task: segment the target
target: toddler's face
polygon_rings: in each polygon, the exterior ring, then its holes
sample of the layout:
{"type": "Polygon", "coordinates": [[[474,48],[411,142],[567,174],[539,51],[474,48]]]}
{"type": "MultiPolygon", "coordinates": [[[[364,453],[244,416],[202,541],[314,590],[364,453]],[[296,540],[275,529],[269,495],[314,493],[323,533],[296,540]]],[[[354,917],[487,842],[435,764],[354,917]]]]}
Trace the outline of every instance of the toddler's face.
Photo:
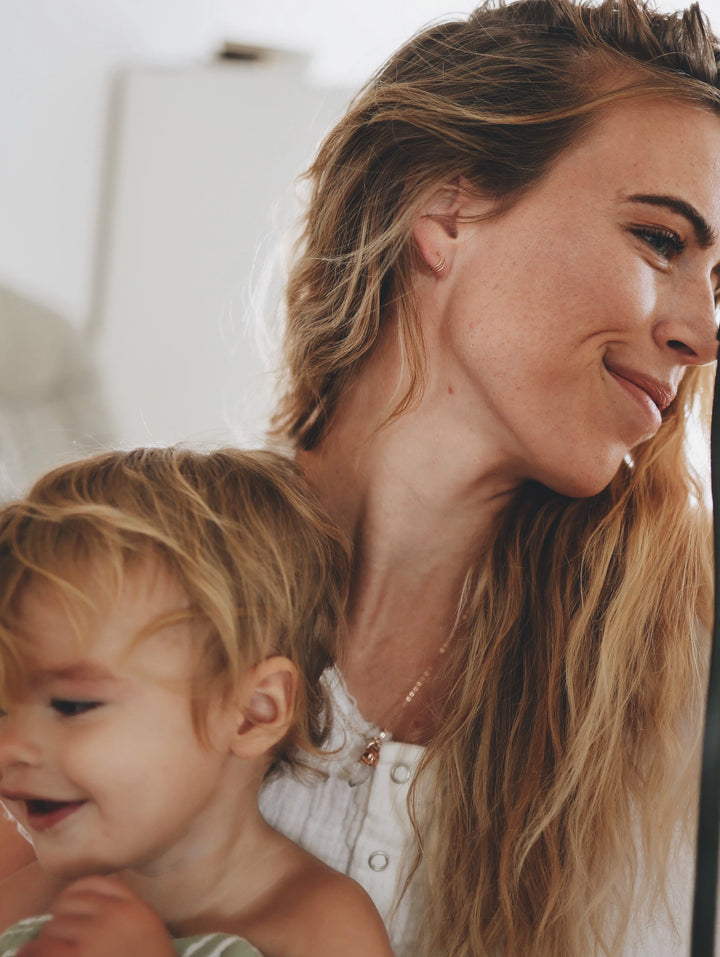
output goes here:
{"type": "MultiPolygon", "coordinates": [[[[40,863],[48,871],[67,880],[89,873],[107,873],[133,867],[151,872],[200,850],[222,792],[219,782],[230,756],[229,743],[237,720],[217,701],[209,707],[206,744],[200,741],[193,727],[190,703],[190,681],[193,667],[192,624],[188,619],[135,638],[160,618],[187,607],[187,595],[168,571],[156,561],[129,569],[116,601],[96,600],[85,641],[79,641],[76,630],[53,589],[41,584],[29,586],[21,600],[21,620],[31,643],[33,664],[24,698],[0,714],[0,801],[31,835],[40,863]]],[[[79,576],[76,584],[94,600],[100,595],[90,576],[79,576]]]]}

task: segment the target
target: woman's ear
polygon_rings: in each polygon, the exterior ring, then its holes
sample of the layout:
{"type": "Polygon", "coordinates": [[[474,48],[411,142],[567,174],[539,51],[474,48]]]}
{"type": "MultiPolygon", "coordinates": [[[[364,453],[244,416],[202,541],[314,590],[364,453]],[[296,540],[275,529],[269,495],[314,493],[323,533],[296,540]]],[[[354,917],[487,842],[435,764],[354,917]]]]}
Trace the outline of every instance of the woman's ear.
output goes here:
{"type": "Polygon", "coordinates": [[[459,247],[463,223],[471,222],[473,217],[486,215],[494,207],[490,200],[482,200],[466,178],[458,177],[455,181],[437,189],[413,227],[413,237],[420,257],[428,269],[428,274],[433,274],[438,279],[450,272],[456,252],[459,247]]]}
{"type": "Polygon", "coordinates": [[[269,753],[283,738],[293,723],[298,683],[298,671],[293,662],[282,656],[271,656],[249,670],[247,682],[243,683],[243,701],[239,709],[238,721],[231,748],[236,757],[253,758],[269,753]]]}
{"type": "Polygon", "coordinates": [[[439,278],[452,262],[452,252],[457,235],[457,217],[459,209],[457,186],[448,186],[437,189],[427,207],[417,220],[413,228],[413,237],[420,257],[429,271],[439,278]]]}

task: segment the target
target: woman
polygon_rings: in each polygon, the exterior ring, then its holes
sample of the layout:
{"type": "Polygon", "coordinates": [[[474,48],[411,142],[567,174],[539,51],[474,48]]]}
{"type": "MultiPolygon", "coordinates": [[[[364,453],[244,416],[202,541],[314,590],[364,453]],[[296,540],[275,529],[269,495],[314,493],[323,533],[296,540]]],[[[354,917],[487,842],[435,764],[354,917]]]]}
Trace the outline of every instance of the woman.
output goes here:
{"type": "MultiPolygon", "coordinates": [[[[275,424],[353,544],[355,565],[342,680],[333,675],[343,750],[325,763],[326,780],[270,782],[264,812],[291,836],[364,882],[390,923],[396,953],[452,956],[622,953],[625,926],[643,894],[660,890],[673,836],[690,809],[711,587],[708,524],[702,493],[684,454],[690,409],[706,406],[716,349],[714,307],[720,261],[720,110],[716,45],[696,7],[680,18],[655,15],[630,0],[583,7],[565,0],[522,0],[422,32],[390,60],[328,137],[308,175],[313,188],[287,298],[287,386],[275,424]],[[409,840],[405,797],[410,781],[417,841],[409,840]],[[418,848],[414,871],[396,859],[405,846],[418,848]],[[393,896],[410,879],[397,909],[393,896]]],[[[43,893],[26,873],[2,890],[12,917],[35,909],[43,893]]]]}

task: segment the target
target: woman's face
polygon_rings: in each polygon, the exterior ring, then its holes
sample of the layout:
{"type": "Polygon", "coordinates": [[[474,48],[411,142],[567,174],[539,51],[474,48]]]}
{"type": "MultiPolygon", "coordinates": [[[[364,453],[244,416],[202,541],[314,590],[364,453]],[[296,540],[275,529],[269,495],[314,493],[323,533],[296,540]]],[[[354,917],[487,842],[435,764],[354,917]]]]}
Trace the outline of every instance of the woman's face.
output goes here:
{"type": "MultiPolygon", "coordinates": [[[[446,402],[454,404],[454,420],[471,440],[474,434],[485,455],[496,456],[497,473],[514,483],[531,477],[567,495],[595,495],[611,480],[627,452],[658,432],[662,411],[674,396],[687,366],[713,362],[717,350],[714,299],[720,280],[720,117],[680,103],[649,101],[618,106],[599,119],[586,138],[560,157],[534,189],[505,213],[481,222],[458,222],[457,230],[438,237],[438,255],[447,253],[445,269],[428,279],[433,323],[427,336],[431,378],[446,402]]],[[[482,203],[460,212],[485,212],[482,203]]]]}

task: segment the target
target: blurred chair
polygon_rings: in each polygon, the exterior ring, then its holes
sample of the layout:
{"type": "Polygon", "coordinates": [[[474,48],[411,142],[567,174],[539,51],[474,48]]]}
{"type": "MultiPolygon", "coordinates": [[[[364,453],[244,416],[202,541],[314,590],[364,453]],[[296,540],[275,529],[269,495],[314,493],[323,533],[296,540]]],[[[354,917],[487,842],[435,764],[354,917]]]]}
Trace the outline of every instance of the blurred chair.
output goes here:
{"type": "Polygon", "coordinates": [[[113,430],[89,347],[80,331],[62,315],[9,289],[0,287],[0,501],[17,496],[41,473],[56,464],[112,444],[113,430]]]}

